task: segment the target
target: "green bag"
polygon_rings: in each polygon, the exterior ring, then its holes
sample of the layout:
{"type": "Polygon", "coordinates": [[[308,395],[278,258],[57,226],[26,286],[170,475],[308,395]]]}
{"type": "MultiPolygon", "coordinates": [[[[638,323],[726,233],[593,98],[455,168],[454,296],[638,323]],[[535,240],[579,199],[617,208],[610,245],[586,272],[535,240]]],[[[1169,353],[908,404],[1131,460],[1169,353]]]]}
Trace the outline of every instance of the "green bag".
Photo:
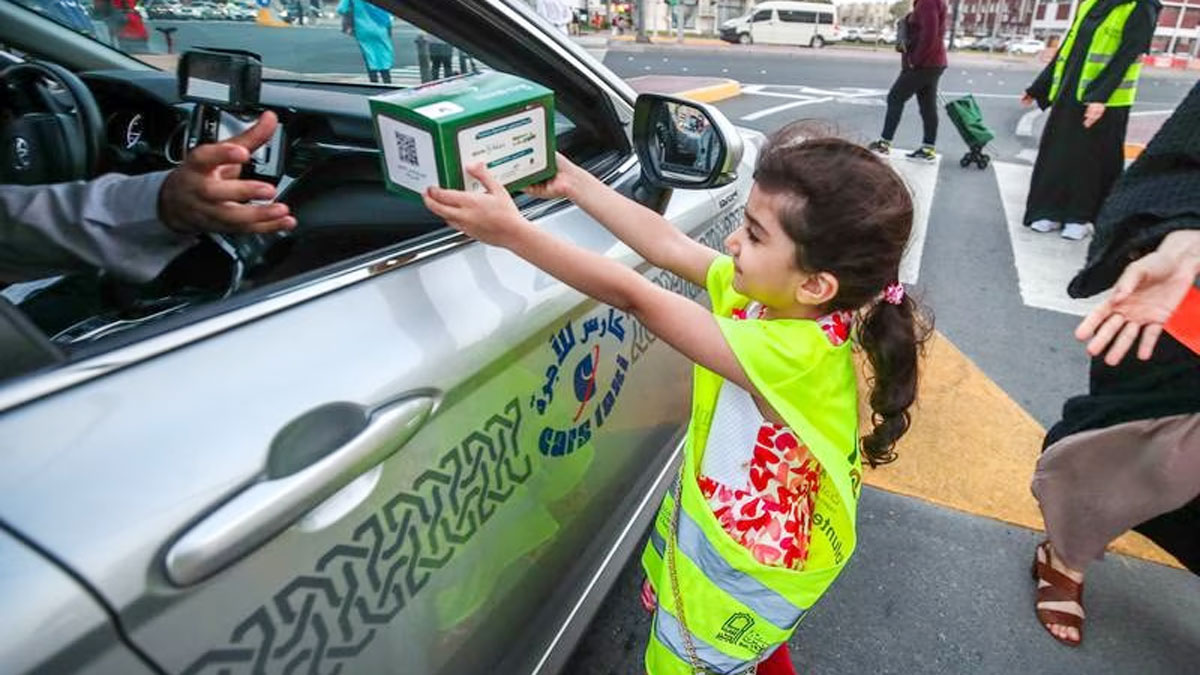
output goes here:
{"type": "Polygon", "coordinates": [[[945,109],[949,118],[956,128],[964,142],[972,149],[979,149],[995,138],[995,134],[989,129],[983,119],[982,113],[974,97],[968,94],[945,104],[945,109]]]}

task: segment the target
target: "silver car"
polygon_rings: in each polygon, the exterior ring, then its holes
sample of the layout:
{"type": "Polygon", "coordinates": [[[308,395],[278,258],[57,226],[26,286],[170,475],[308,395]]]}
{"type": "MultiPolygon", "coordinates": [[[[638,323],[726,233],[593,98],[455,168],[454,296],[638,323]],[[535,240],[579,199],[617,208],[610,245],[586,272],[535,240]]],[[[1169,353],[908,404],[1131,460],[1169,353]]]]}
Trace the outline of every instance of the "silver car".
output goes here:
{"type": "MultiPolygon", "coordinates": [[[[421,35],[435,34],[460,51],[454,69],[496,68],[537,80],[556,91],[558,149],[620,191],[662,212],[681,229],[717,247],[739,223],[761,135],[734,129],[712,108],[635,94],[625,83],[515,0],[380,2],[395,15],[393,85],[368,84],[356,39],[332,29],[179,25],[173,53],[131,55],[52,23],[21,0],[0,0],[0,61],[51,60],[76,72],[104,118],[98,129],[74,123],[91,102],[75,100],[73,114],[57,115],[62,138],[97,143],[87,168],[135,173],[171,167],[195,141],[233,134],[245,120],[231,112],[181,102],[171,60],[191,43],[252,49],[264,55],[263,105],[278,112],[283,130],[247,170],[279,184],[300,225],[284,237],[209,237],[148,284],[132,285],[92,272],[14,285],[0,292],[0,661],[2,673],[553,673],[561,668],[622,567],[638,551],[678,451],[689,402],[690,365],[629,316],[582,296],[506,251],[487,247],[448,229],[419,204],[385,192],[366,97],[422,80],[421,35]],[[701,114],[719,137],[706,157],[670,158],[672,143],[658,144],[647,123],[664,106],[676,120],[701,114]]],[[[570,203],[521,198],[518,205],[536,225],[621,262],[670,289],[695,297],[701,290],[649,265],[570,203]]],[[[61,98],[72,94],[36,81],[24,84],[61,98]]]]}

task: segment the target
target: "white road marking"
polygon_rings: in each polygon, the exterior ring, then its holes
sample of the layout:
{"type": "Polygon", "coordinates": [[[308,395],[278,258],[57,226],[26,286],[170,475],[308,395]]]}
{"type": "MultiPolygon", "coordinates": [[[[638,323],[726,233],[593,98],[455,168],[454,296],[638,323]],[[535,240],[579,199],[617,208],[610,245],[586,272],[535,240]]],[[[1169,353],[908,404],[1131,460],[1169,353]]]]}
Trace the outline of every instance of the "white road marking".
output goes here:
{"type": "Polygon", "coordinates": [[[1038,150],[1033,148],[1025,148],[1017,153],[1016,158],[1030,163],[1031,164],[1035,163],[1038,155],[1038,150]]]}
{"type": "Polygon", "coordinates": [[[1035,108],[1024,113],[1018,123],[1015,132],[1017,136],[1031,137],[1033,134],[1033,126],[1036,120],[1044,111],[1035,108]]]}
{"type": "Polygon", "coordinates": [[[797,100],[755,112],[741,117],[740,119],[746,121],[752,121],[790,109],[803,106],[828,102],[835,99],[829,97],[823,98],[807,98],[803,100],[797,100]]]}
{"type": "Polygon", "coordinates": [[[892,153],[888,158],[892,166],[908,186],[913,197],[914,209],[913,225],[909,243],[900,265],[900,282],[907,284],[915,284],[918,280],[928,224],[942,158],[938,156],[936,161],[931,163],[906,159],[904,155],[912,151],[893,148],[892,153]]]}
{"type": "Polygon", "coordinates": [[[741,117],[741,120],[752,121],[787,110],[798,107],[835,101],[842,103],[873,104],[865,100],[886,93],[881,90],[860,88],[848,88],[832,89],[816,88],[799,85],[785,85],[750,84],[742,86],[742,94],[788,99],[792,102],[757,111],[741,117]],[[768,87],[788,90],[793,93],[766,90],[768,87]]]}
{"type": "Polygon", "coordinates": [[[1089,240],[1075,242],[1063,239],[1056,233],[1038,234],[1022,224],[1032,170],[1031,166],[999,162],[992,162],[1003,206],[1013,251],[1022,300],[1028,306],[1080,316],[1085,315],[1101,301],[1108,293],[1086,299],[1071,299],[1066,292],[1068,283],[1085,263],[1089,240]]]}
{"type": "MultiPolygon", "coordinates": [[[[1022,96],[1015,94],[995,94],[972,92],[964,92],[942,91],[940,94],[947,96],[964,96],[969,94],[977,99],[982,98],[1005,99],[1020,99],[1022,96]]],[[[967,84],[972,84],[969,80],[967,84]]]]}

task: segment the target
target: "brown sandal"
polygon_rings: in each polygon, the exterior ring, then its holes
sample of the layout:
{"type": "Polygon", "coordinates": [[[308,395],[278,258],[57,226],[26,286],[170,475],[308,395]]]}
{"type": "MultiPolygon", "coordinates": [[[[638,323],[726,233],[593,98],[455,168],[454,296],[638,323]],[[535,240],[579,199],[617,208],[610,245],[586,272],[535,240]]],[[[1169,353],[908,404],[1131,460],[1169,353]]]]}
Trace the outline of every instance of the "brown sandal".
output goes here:
{"type": "Polygon", "coordinates": [[[1083,584],[1075,581],[1051,566],[1050,541],[1044,541],[1036,547],[1032,570],[1032,575],[1037,584],[1037,589],[1035,610],[1037,618],[1050,635],[1060,642],[1069,646],[1077,647],[1082,643],[1084,618],[1082,602],[1083,584]],[[1076,628],[1079,634],[1078,640],[1057,637],[1050,629],[1050,624],[1076,628]],[[1079,608],[1079,614],[1057,610],[1040,608],[1043,604],[1053,602],[1075,602],[1079,608]],[[1044,563],[1039,557],[1044,557],[1044,563]]]}

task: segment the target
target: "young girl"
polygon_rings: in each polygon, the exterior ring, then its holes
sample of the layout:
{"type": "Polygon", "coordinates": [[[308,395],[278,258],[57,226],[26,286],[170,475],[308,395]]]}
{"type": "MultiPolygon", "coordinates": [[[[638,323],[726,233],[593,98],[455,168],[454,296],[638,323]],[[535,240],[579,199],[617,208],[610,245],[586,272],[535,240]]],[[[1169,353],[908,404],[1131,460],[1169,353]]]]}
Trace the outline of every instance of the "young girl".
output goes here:
{"type": "Polygon", "coordinates": [[[523,219],[506,191],[479,166],[470,170],[487,188],[487,194],[429,189],[424,203],[451,225],[486,243],[504,247],[584,293],[631,314],[695,363],[693,406],[680,476],[661,507],[642,560],[648,576],[642,599],[655,615],[645,663],[650,674],[793,672],[785,643],[802,617],[839,574],[855,547],[855,515],[861,467],[852,340],[865,352],[874,372],[870,397],[873,427],[860,443],[871,465],[894,459],[893,444],[906,431],[916,391],[918,350],[923,331],[916,306],[896,280],[914,211],[907,188],[888,166],[863,147],[833,138],[805,139],[803,127],[792,125],[776,133],[761,152],[742,226],[726,239],[727,257],[689,238],[658,214],[622,196],[560,156],[557,177],[528,191],[539,198],[569,198],[653,264],[708,289],[712,311],[656,285],[625,266],[550,235],[523,219]]]}

